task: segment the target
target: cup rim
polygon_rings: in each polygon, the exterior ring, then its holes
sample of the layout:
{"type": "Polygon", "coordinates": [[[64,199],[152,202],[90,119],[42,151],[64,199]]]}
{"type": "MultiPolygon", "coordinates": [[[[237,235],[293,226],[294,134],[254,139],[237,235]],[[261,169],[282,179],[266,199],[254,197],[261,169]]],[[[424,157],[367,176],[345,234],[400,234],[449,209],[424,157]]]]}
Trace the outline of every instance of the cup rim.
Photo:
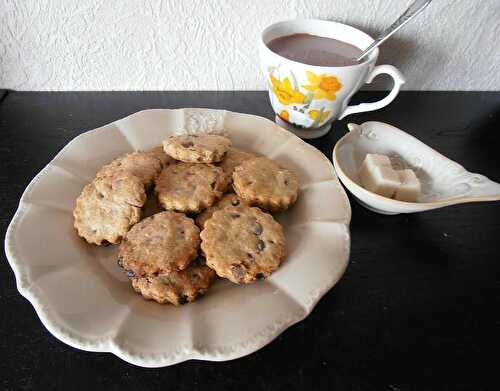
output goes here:
{"type": "Polygon", "coordinates": [[[379,48],[376,48],[371,52],[366,60],[358,64],[343,66],[323,66],[307,64],[286,58],[275,52],[270,49],[264,40],[264,36],[272,29],[280,25],[284,25],[293,22],[317,23],[326,24],[331,24],[349,28],[355,30],[373,42],[375,41],[373,37],[361,30],[347,24],[328,20],[309,18],[298,18],[294,19],[290,19],[276,22],[266,27],[260,34],[260,43],[261,47],[268,52],[288,62],[299,65],[311,67],[317,69],[330,69],[334,68],[345,69],[353,69],[365,66],[374,61],[378,58],[379,48]]]}

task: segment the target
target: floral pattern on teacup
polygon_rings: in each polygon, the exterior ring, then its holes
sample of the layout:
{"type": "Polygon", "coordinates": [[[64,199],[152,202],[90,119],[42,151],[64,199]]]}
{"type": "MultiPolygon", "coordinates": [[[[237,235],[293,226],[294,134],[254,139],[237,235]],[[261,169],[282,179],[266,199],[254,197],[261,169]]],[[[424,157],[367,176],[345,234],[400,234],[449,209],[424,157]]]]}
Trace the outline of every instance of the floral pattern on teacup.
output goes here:
{"type": "Polygon", "coordinates": [[[290,120],[290,116],[288,111],[286,110],[282,110],[278,115],[282,120],[283,118],[283,120],[288,122],[290,120]]]}
{"type": "Polygon", "coordinates": [[[326,111],[310,110],[308,113],[309,118],[310,118],[313,120],[317,120],[321,123],[325,121],[330,116],[331,112],[332,111],[326,111]]]}
{"type": "Polygon", "coordinates": [[[273,99],[280,107],[278,112],[279,117],[283,120],[295,124],[304,124],[306,121],[310,127],[316,127],[321,126],[329,120],[332,112],[326,109],[327,107],[320,101],[325,100],[332,101],[336,99],[336,93],[341,90],[342,84],[336,75],[324,74],[317,74],[311,71],[306,71],[305,74],[308,84],[299,85],[295,74],[291,71],[287,72],[285,77],[283,74],[281,79],[274,74],[279,67],[269,67],[270,90],[275,99],[273,99]]]}
{"type": "Polygon", "coordinates": [[[272,86],[272,90],[282,104],[287,105],[296,103],[300,104],[304,103],[305,95],[300,92],[292,87],[291,83],[288,77],[286,77],[281,81],[273,76],[271,72],[270,77],[272,86]]]}
{"type": "Polygon", "coordinates": [[[301,86],[308,91],[313,92],[314,99],[318,99],[336,100],[336,94],[342,87],[342,85],[337,77],[333,75],[329,75],[323,74],[318,75],[311,71],[306,71],[306,75],[310,84],[301,86]]]}

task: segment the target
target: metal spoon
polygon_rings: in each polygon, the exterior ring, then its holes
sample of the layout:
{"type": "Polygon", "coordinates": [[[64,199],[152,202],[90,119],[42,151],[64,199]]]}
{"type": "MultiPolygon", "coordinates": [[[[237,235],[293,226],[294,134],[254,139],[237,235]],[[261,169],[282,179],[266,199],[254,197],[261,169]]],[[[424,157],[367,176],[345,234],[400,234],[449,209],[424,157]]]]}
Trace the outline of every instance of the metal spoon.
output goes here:
{"type": "Polygon", "coordinates": [[[407,9],[390,27],[383,31],[379,37],[355,60],[358,62],[392,35],[411,20],[417,15],[424,10],[424,8],[433,0],[415,0],[407,9]]]}

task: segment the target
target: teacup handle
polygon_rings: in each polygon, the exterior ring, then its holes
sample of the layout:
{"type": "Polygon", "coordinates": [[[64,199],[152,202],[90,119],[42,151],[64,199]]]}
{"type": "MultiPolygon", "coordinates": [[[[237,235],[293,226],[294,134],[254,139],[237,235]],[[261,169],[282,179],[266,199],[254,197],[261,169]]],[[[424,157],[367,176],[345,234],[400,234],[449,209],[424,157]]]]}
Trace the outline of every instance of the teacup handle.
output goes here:
{"type": "Polygon", "coordinates": [[[394,84],[392,89],[386,97],[376,102],[368,103],[363,103],[352,106],[347,106],[343,113],[340,115],[339,120],[351,114],[377,110],[386,106],[394,100],[400,91],[401,85],[405,83],[405,78],[398,69],[391,65],[380,65],[375,67],[368,76],[366,80],[366,84],[370,84],[377,75],[382,74],[387,74],[392,77],[394,84]]]}

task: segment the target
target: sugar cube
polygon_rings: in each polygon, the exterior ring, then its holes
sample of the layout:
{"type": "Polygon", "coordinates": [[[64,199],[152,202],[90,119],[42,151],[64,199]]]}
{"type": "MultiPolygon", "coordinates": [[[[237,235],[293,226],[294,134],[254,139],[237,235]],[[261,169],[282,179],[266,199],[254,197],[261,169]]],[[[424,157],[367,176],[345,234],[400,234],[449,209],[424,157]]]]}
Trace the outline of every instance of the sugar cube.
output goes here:
{"type": "Polygon", "coordinates": [[[421,192],[421,184],[413,170],[409,169],[397,171],[400,182],[400,184],[396,190],[394,198],[401,201],[412,202],[416,202],[418,197],[421,192]]]}
{"type": "Polygon", "coordinates": [[[392,198],[400,182],[399,176],[391,166],[389,158],[383,155],[367,154],[359,172],[359,177],[362,185],[365,189],[385,197],[392,198]]]}
{"type": "Polygon", "coordinates": [[[389,157],[385,155],[377,154],[367,154],[364,160],[361,169],[362,171],[363,167],[364,166],[368,167],[381,166],[386,166],[391,167],[391,163],[389,157]]]}

